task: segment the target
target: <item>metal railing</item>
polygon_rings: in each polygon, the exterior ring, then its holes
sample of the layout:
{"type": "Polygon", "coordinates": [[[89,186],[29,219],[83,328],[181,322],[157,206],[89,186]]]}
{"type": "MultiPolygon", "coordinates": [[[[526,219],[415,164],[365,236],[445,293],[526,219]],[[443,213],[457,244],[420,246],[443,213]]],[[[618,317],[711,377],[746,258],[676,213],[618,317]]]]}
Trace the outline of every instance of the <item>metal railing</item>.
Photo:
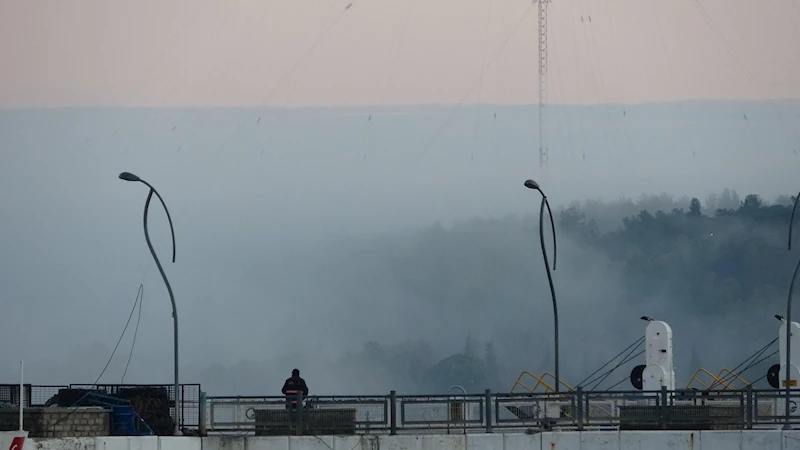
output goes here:
{"type": "MultiPolygon", "coordinates": [[[[200,404],[201,384],[179,384],[180,394],[178,404],[180,408],[180,429],[185,430],[199,429],[200,424],[200,404]]],[[[173,384],[100,384],[96,385],[86,384],[72,384],[68,387],[72,389],[81,389],[98,390],[103,392],[108,395],[115,395],[126,389],[150,389],[163,391],[169,403],[169,414],[174,422],[176,398],[173,384]]]]}
{"type": "MultiPolygon", "coordinates": [[[[625,430],[670,429],[744,429],[781,427],[786,419],[784,413],[785,391],[752,389],[704,391],[584,391],[580,387],[574,391],[513,394],[493,394],[487,390],[484,394],[458,395],[400,396],[393,392],[386,396],[315,396],[293,399],[301,407],[296,407],[284,397],[207,397],[201,406],[205,419],[201,425],[201,433],[233,433],[263,435],[400,433],[405,432],[419,433],[429,431],[456,433],[526,430],[574,429],[578,430],[599,429],[625,430]]],[[[790,413],[791,424],[800,424],[800,407],[790,413]]],[[[800,404],[800,391],[792,394],[792,404],[800,404]]]]}
{"type": "MultiPolygon", "coordinates": [[[[635,391],[584,391],[580,388],[560,393],[550,391],[501,394],[492,393],[415,396],[391,394],[383,396],[315,396],[293,399],[302,407],[296,408],[282,396],[259,396],[211,397],[201,392],[200,385],[181,385],[182,429],[196,430],[201,434],[230,433],[266,435],[311,434],[419,433],[430,432],[464,433],[521,430],[576,429],[732,429],[777,428],[785,424],[785,390],[730,389],[718,384],[717,390],[635,391]]],[[[66,386],[25,385],[26,406],[46,406],[53,403],[53,396],[66,386]]],[[[19,385],[0,385],[0,404],[17,405],[19,400],[19,385]]],[[[800,426],[800,391],[791,393],[790,423],[800,426]]],[[[91,388],[111,394],[138,385],[71,385],[72,388],[91,388]]],[[[174,414],[174,396],[169,385],[137,386],[163,388],[170,401],[169,414],[174,414]]]]}
{"type": "MultiPolygon", "coordinates": [[[[25,397],[25,407],[36,407],[49,406],[52,401],[60,389],[68,388],[67,386],[53,385],[38,385],[24,384],[25,397]]],[[[0,404],[19,405],[19,384],[0,384],[0,404]]]]}
{"type": "MultiPolygon", "coordinates": [[[[162,415],[158,409],[164,409],[173,421],[175,416],[175,394],[173,385],[147,384],[101,384],[97,385],[87,384],[55,385],[38,385],[24,384],[24,407],[73,406],[73,402],[79,400],[83,395],[71,396],[59,399],[59,393],[64,389],[99,391],[106,395],[116,395],[127,389],[140,389],[154,391],[160,391],[163,395],[163,402],[159,402],[157,398],[145,394],[146,399],[138,404],[138,413],[158,419],[162,415]]],[[[181,429],[190,432],[200,429],[201,417],[201,384],[181,384],[178,404],[181,410],[180,421],[181,429]]],[[[19,404],[20,384],[0,384],[0,411],[5,407],[17,408],[19,404]]]]}
{"type": "Polygon", "coordinates": [[[298,409],[284,397],[237,396],[235,397],[207,397],[205,403],[206,429],[215,432],[252,432],[265,435],[276,434],[294,434],[302,428],[309,430],[320,428],[316,434],[325,434],[352,431],[368,432],[369,430],[382,431],[388,430],[390,414],[388,396],[367,397],[337,396],[317,396],[297,399],[298,409]]]}

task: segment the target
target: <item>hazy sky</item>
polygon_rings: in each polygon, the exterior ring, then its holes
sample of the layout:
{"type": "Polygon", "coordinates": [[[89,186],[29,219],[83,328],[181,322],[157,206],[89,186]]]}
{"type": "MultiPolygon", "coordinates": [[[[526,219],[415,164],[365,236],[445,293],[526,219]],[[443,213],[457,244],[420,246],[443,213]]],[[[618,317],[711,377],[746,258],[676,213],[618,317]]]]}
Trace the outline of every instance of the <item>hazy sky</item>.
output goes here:
{"type": "MultiPolygon", "coordinates": [[[[480,102],[529,103],[537,100],[536,5],[529,0],[175,0],[107,1],[1,0],[0,5],[0,107],[286,105],[342,105],[480,102]]],[[[800,97],[800,27],[800,3],[794,0],[765,0],[756,5],[746,0],[559,0],[550,4],[550,101],[554,103],[641,102],[691,98],[760,99],[768,97],[800,97]]]]}
{"type": "MultiPolygon", "coordinates": [[[[742,101],[800,97],[800,1],[766,0],[757,5],[741,0],[556,0],[551,6],[548,136],[552,159],[545,171],[537,168],[537,116],[536,7],[527,0],[352,0],[295,0],[0,1],[0,287],[1,315],[25,318],[7,323],[0,331],[0,360],[32,359],[31,380],[48,383],[91,382],[102,367],[126,319],[139,283],[144,283],[146,296],[131,381],[169,381],[172,324],[165,290],[143,241],[140,216],[147,189],[117,179],[118,172],[133,171],[157,186],[171,207],[178,241],[178,262],[167,266],[180,305],[182,353],[191,381],[206,382],[200,374],[209,364],[288,357],[267,376],[253,375],[251,386],[279,386],[297,360],[291,352],[332,359],[370,339],[394,342],[425,335],[444,353],[458,351],[467,326],[454,331],[409,302],[420,299],[397,286],[394,256],[405,251],[403,237],[431,224],[536,212],[538,199],[521,185],[531,176],[543,183],[557,208],[579,199],[666,192],[700,197],[725,188],[772,197],[797,190],[799,103],[742,101]],[[391,115],[372,107],[357,109],[218,108],[222,106],[345,106],[443,103],[450,106],[397,108],[391,115]],[[720,98],[727,101],[632,106],[628,103],[720,98]],[[511,106],[459,107],[461,103],[515,103],[511,106]],[[286,345],[299,328],[310,331],[286,345]],[[603,103],[591,106],[562,106],[558,103],[603,103]]],[[[567,284],[564,310],[588,311],[565,329],[619,313],[590,297],[593,292],[612,298],[624,283],[599,260],[588,259],[567,243],[559,283],[567,284]]],[[[547,298],[528,310],[533,281],[523,274],[509,283],[503,311],[547,336],[550,320],[547,298]]],[[[163,214],[154,206],[152,233],[163,259],[169,243],[163,214]]],[[[485,263],[459,250],[428,259],[450,265],[485,263]]],[[[535,239],[508,243],[526,261],[540,261],[535,239]]],[[[305,371],[325,391],[342,393],[338,378],[320,384],[324,369],[305,371]]],[[[451,299],[474,286],[467,275],[441,294],[451,299]]],[[[462,308],[468,323],[484,325],[481,308],[462,308]]],[[[619,341],[641,334],[640,323],[620,330],[619,341]]],[[[16,365],[0,369],[0,379],[15,379],[16,365]]],[[[122,369],[117,361],[109,381],[117,381],[122,369]]],[[[573,334],[577,348],[587,337],[573,334]]]]}

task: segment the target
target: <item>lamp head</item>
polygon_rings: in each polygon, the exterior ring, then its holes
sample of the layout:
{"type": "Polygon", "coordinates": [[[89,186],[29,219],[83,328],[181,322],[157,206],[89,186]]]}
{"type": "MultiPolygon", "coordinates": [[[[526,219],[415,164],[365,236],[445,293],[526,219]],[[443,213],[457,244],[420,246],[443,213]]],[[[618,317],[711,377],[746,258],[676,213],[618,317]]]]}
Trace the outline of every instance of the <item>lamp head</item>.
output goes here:
{"type": "Polygon", "coordinates": [[[136,182],[137,181],[141,181],[141,179],[137,176],[129,172],[123,172],[119,174],[119,178],[126,181],[132,181],[136,182]]]}
{"type": "Polygon", "coordinates": [[[538,183],[531,179],[528,179],[524,184],[527,188],[535,190],[540,190],[540,187],[538,183]]]}

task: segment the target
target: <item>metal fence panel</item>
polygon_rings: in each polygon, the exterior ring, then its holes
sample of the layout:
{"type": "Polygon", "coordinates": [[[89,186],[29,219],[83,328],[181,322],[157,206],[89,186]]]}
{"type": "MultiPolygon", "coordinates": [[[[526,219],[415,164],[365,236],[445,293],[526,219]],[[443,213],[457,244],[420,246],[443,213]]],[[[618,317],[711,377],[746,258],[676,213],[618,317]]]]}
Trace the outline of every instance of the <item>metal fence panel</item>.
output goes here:
{"type": "Polygon", "coordinates": [[[389,405],[387,397],[329,396],[310,396],[301,400],[302,408],[290,408],[285,397],[208,397],[206,402],[207,414],[207,430],[219,432],[253,432],[259,435],[278,434],[282,431],[294,435],[301,427],[311,431],[316,428],[336,434],[360,431],[385,430],[389,428],[389,405]]]}
{"type": "Polygon", "coordinates": [[[494,418],[497,425],[503,427],[540,427],[547,428],[559,425],[564,426],[576,424],[577,397],[570,393],[532,393],[530,394],[499,394],[495,396],[495,405],[494,418]]]}
{"type": "Polygon", "coordinates": [[[400,416],[399,424],[400,428],[423,427],[432,429],[437,428],[475,427],[484,425],[484,397],[479,395],[453,396],[398,396],[400,416]]]}
{"type": "MultiPolygon", "coordinates": [[[[59,389],[65,388],[68,386],[50,385],[40,385],[24,384],[25,396],[24,407],[34,407],[49,406],[51,399],[58,394],[59,389]]],[[[19,405],[19,384],[0,384],[0,404],[19,405]]]]}
{"type": "MultiPolygon", "coordinates": [[[[180,384],[180,428],[183,429],[197,429],[199,426],[199,411],[200,405],[199,400],[201,388],[201,384],[180,384]]],[[[113,395],[124,389],[149,388],[158,388],[166,391],[170,402],[170,415],[174,421],[175,415],[175,393],[173,384],[101,384],[97,385],[85,384],[72,384],[68,387],[72,389],[100,390],[109,395],[113,395]]]]}

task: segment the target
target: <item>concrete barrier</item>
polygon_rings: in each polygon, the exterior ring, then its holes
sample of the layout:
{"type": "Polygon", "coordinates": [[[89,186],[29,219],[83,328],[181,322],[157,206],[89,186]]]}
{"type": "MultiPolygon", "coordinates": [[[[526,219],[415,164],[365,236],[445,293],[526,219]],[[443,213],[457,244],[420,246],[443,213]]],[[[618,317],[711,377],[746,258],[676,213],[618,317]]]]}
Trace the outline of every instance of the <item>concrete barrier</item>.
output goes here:
{"type": "Polygon", "coordinates": [[[791,431],[782,432],[783,450],[800,450],[800,430],[793,430],[791,431]]]}
{"type": "Polygon", "coordinates": [[[621,441],[619,432],[611,431],[597,431],[595,432],[587,432],[581,433],[581,448],[597,450],[620,450],[621,441]]]}
{"type": "Polygon", "coordinates": [[[371,435],[335,437],[329,436],[266,437],[216,436],[204,438],[188,437],[108,437],[86,438],[26,439],[24,450],[800,450],[800,430],[749,430],[745,431],[607,431],[523,433],[450,435],[413,435],[383,436],[371,435]]]}

